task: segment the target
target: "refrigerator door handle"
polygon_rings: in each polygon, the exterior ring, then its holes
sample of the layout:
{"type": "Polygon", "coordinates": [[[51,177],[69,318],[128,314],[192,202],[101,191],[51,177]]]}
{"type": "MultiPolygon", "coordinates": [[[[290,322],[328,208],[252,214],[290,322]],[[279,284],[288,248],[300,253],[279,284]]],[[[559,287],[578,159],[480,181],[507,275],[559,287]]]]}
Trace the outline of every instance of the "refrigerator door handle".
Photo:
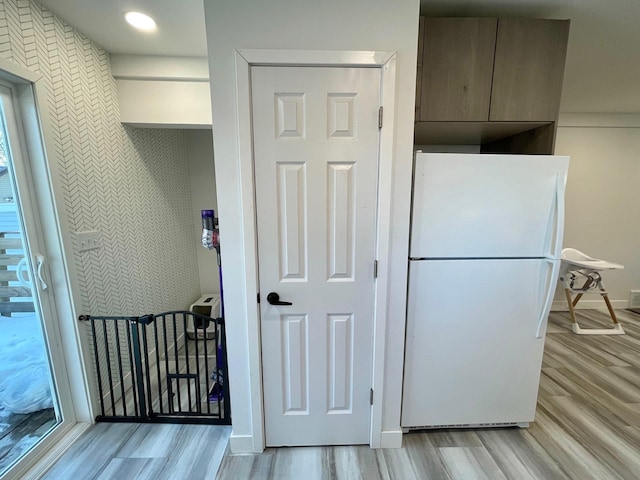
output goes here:
{"type": "Polygon", "coordinates": [[[550,253],[552,258],[560,258],[562,246],[565,212],[565,195],[566,181],[565,174],[559,172],[556,177],[556,197],[555,201],[556,211],[555,240],[552,245],[552,249],[550,253]]]}
{"type": "Polygon", "coordinates": [[[544,323],[550,312],[555,291],[558,275],[559,275],[560,261],[547,258],[546,261],[552,266],[551,274],[548,278],[546,292],[536,331],[536,338],[541,338],[544,323]]]}

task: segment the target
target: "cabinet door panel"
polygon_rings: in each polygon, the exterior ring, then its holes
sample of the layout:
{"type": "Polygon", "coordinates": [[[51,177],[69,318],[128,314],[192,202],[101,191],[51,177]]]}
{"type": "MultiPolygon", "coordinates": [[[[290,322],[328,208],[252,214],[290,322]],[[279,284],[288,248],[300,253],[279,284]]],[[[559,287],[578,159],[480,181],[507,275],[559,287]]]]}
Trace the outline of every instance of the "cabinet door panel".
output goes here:
{"type": "Polygon", "coordinates": [[[499,19],[491,100],[490,121],[555,121],[557,117],[561,92],[569,28],[569,21],[559,20],[521,19],[508,18],[499,19]]]}
{"type": "Polygon", "coordinates": [[[420,114],[420,121],[487,121],[489,117],[489,110],[493,64],[497,24],[497,19],[489,18],[434,18],[426,17],[424,27],[425,31],[422,67],[423,75],[420,114]]]}

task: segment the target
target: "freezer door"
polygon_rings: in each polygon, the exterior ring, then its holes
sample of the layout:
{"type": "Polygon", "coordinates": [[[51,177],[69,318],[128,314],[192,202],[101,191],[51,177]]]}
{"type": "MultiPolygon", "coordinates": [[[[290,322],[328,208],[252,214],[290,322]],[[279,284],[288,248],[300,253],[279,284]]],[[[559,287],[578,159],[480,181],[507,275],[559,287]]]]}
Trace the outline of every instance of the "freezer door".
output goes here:
{"type": "Polygon", "coordinates": [[[513,155],[417,154],[415,166],[410,257],[415,258],[434,258],[559,257],[564,219],[564,192],[569,158],[559,156],[513,155]]]}
{"type": "Polygon", "coordinates": [[[534,260],[437,260],[410,262],[410,270],[402,416],[402,427],[409,427],[530,422],[534,420],[547,319],[549,299],[555,289],[556,261],[534,260]]]}

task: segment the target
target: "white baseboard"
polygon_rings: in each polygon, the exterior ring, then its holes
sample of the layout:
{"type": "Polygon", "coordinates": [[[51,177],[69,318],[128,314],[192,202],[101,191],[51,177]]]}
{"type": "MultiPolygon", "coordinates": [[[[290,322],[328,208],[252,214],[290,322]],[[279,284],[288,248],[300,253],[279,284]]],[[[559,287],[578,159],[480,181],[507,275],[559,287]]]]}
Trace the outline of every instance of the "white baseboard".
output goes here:
{"type": "Polygon", "coordinates": [[[229,447],[232,454],[245,454],[262,453],[260,452],[254,452],[253,447],[253,436],[249,435],[235,435],[232,433],[230,437],[229,443],[229,447]]]}
{"type": "MultiPolygon", "coordinates": [[[[593,309],[607,311],[606,303],[601,299],[595,299],[585,300],[581,299],[575,308],[576,310],[593,309]]],[[[551,311],[568,311],[568,306],[565,300],[553,301],[551,311]]],[[[610,300],[614,309],[624,309],[628,308],[628,300],[610,300]]]]}
{"type": "Polygon", "coordinates": [[[395,431],[381,431],[381,437],[380,448],[402,448],[402,441],[403,433],[400,429],[395,431]]]}

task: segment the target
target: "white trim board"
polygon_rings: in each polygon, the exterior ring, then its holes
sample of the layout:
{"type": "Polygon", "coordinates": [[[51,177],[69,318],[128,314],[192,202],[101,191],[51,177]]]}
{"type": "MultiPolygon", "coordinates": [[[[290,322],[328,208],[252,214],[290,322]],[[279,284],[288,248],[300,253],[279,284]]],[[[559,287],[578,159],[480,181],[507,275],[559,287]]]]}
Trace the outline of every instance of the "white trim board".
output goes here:
{"type": "Polygon", "coordinates": [[[380,448],[401,448],[402,446],[403,430],[398,430],[396,431],[381,431],[381,441],[380,448]]]}
{"type": "Polygon", "coordinates": [[[382,69],[382,105],[387,113],[380,136],[380,173],[378,199],[378,228],[376,241],[379,264],[376,292],[373,341],[374,351],[372,379],[374,398],[371,415],[370,447],[378,449],[382,446],[382,411],[384,375],[386,317],[389,281],[389,252],[391,237],[391,183],[393,164],[396,64],[396,52],[376,51],[349,51],[238,49],[235,56],[236,76],[238,137],[240,178],[243,218],[243,240],[245,247],[244,271],[246,282],[246,302],[248,343],[250,347],[248,363],[251,398],[251,421],[253,436],[231,434],[230,446],[232,453],[259,453],[265,449],[261,354],[260,345],[260,322],[258,305],[255,301],[258,291],[258,278],[257,235],[255,225],[256,214],[255,209],[250,97],[251,99],[250,69],[251,65],[296,66],[324,66],[329,67],[368,66],[382,69]]]}

